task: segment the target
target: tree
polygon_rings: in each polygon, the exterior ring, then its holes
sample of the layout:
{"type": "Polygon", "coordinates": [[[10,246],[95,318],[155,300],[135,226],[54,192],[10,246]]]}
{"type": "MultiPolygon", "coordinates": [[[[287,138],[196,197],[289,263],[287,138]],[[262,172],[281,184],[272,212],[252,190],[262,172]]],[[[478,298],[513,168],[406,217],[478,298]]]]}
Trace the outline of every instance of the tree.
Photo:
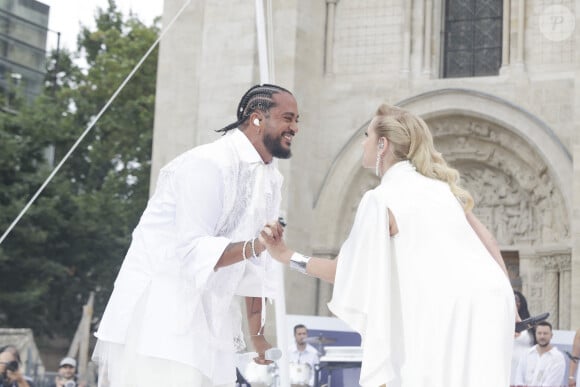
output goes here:
{"type": "MultiPolygon", "coordinates": [[[[0,326],[32,327],[37,335],[72,335],[80,318],[82,304],[87,300],[90,291],[96,291],[95,312],[99,316],[112,289],[112,284],[130,242],[130,234],[146,204],[148,196],[157,56],[155,51],[119,95],[54,179],[0,247],[0,326]]],[[[49,57],[45,92],[30,106],[23,106],[16,116],[0,112],[0,230],[4,230],[48,175],[52,166],[47,160],[47,154],[53,153],[56,161],[61,159],[158,36],[159,30],[155,23],[148,27],[133,16],[126,17],[119,12],[113,0],[109,0],[107,9],[97,9],[95,30],[84,27],[78,37],[78,53],[62,52],[49,57]],[[73,58],[84,54],[88,68],[78,67],[73,58]]]]}

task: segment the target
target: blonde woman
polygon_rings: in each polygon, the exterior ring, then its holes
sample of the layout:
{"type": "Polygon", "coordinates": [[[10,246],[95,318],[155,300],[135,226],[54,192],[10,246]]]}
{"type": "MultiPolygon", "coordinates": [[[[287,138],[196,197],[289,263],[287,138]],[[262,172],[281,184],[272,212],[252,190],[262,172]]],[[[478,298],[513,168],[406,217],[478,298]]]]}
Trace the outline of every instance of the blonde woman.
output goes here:
{"type": "Polygon", "coordinates": [[[277,223],[268,224],[261,233],[261,240],[274,258],[304,273],[334,283],[333,297],[328,307],[362,336],[363,358],[360,381],[361,386],[414,387],[508,387],[515,318],[514,297],[500,252],[493,237],[471,212],[473,201],[469,193],[460,187],[458,172],[449,167],[435,148],[428,128],[422,119],[400,108],[382,105],[377,111],[366,132],[367,137],[363,144],[363,167],[374,169],[381,180],[380,185],[363,196],[350,234],[335,260],[304,256],[289,249],[282,239],[283,228],[277,223]]]}

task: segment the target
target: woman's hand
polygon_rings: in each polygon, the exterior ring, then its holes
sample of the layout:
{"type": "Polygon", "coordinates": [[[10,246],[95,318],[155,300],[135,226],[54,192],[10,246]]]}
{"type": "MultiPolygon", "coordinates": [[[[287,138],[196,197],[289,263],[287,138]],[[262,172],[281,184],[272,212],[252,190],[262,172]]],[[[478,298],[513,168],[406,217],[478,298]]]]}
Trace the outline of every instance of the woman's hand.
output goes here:
{"type": "Polygon", "coordinates": [[[285,243],[283,237],[284,230],[281,224],[277,221],[266,224],[260,233],[259,240],[266,248],[271,256],[278,261],[285,264],[289,264],[293,251],[288,248],[285,243]]]}

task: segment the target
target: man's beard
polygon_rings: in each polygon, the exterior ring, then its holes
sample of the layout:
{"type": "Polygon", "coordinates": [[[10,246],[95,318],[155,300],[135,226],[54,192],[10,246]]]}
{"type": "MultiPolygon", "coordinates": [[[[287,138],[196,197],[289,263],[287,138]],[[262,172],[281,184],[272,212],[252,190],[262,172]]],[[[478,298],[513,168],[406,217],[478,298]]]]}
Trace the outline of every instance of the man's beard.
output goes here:
{"type": "Polygon", "coordinates": [[[289,159],[292,155],[290,149],[285,149],[282,145],[282,141],[286,139],[283,138],[284,132],[278,137],[274,137],[268,134],[265,134],[263,141],[266,148],[270,153],[274,157],[281,159],[289,159]]]}

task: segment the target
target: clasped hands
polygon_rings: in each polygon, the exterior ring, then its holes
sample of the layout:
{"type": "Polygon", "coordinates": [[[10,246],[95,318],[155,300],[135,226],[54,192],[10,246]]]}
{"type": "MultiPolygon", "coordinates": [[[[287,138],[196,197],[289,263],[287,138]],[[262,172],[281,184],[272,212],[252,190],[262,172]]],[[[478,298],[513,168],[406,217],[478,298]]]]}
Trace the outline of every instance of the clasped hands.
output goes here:
{"type": "Polygon", "coordinates": [[[266,224],[259,234],[259,240],[266,248],[271,257],[284,264],[288,264],[293,253],[286,245],[284,239],[283,240],[284,229],[278,220],[266,224]]]}

